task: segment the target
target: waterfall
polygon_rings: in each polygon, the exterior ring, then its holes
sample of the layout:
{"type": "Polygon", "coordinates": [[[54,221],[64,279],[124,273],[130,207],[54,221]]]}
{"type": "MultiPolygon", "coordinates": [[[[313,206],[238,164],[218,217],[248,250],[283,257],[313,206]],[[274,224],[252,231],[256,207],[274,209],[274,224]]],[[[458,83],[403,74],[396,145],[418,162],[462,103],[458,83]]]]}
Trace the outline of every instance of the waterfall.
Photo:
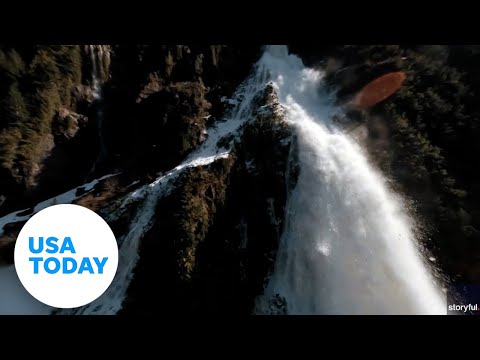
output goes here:
{"type": "Polygon", "coordinates": [[[92,70],[91,75],[92,87],[94,94],[94,99],[101,99],[102,94],[101,93],[101,88],[100,83],[101,79],[101,75],[98,68],[101,68],[101,64],[102,46],[90,45],[88,47],[91,59],[92,66],[92,70]]]}
{"type": "Polygon", "coordinates": [[[97,129],[100,146],[100,150],[99,155],[94,164],[91,170],[91,172],[95,171],[97,165],[103,161],[107,153],[103,132],[103,122],[104,118],[103,107],[103,98],[102,87],[104,79],[103,71],[104,57],[109,57],[109,49],[101,45],[89,45],[87,49],[90,55],[92,65],[91,78],[91,85],[93,92],[93,97],[96,108],[96,119],[97,129]]]}
{"type": "Polygon", "coordinates": [[[361,148],[346,134],[336,128],[330,120],[335,111],[331,99],[322,89],[322,73],[305,67],[298,57],[287,54],[286,47],[267,47],[266,63],[282,104],[295,134],[300,172],[297,184],[290,192],[287,202],[284,228],[280,241],[275,267],[263,295],[258,300],[255,313],[268,313],[268,301],[279,295],[285,299],[288,314],[446,314],[446,298],[426,262],[414,236],[414,224],[400,198],[389,189],[383,176],[371,166],[361,148]]]}
{"type": "MultiPolygon", "coordinates": [[[[127,195],[116,210],[120,213],[127,210],[132,202],[139,202],[127,232],[117,240],[119,245],[119,265],[115,278],[105,293],[93,302],[80,308],[59,310],[56,314],[116,314],[122,307],[138,258],[138,248],[155,221],[155,212],[159,200],[170,193],[173,182],[185,169],[207,165],[220,158],[229,156],[229,150],[218,146],[219,140],[226,136],[236,137],[252,114],[253,100],[269,79],[273,82],[294,134],[294,149],[300,170],[296,185],[289,192],[285,213],[285,219],[274,269],[263,295],[259,297],[255,313],[269,313],[268,302],[279,295],[285,299],[287,314],[446,314],[446,296],[441,292],[439,282],[433,275],[414,236],[415,224],[404,207],[401,198],[390,190],[383,176],[369,164],[361,148],[347,134],[336,128],[331,120],[333,113],[341,111],[333,106],[333,98],[322,89],[322,72],[306,68],[298,57],[289,54],[286,46],[269,46],[255,66],[253,74],[238,88],[230,103],[235,105],[225,118],[212,126],[204,143],[176,167],[158,177],[155,181],[127,195]]],[[[92,63],[92,88],[98,92],[97,99],[101,101],[100,63],[102,47],[89,46],[92,63]]],[[[45,308],[25,297],[26,292],[18,292],[25,300],[26,313],[49,313],[50,309],[45,308]]],[[[1,268],[0,275],[12,278],[12,268],[1,268]]],[[[17,299],[10,296],[3,300],[6,306],[17,299]]],[[[248,247],[245,223],[245,230],[242,247],[248,247]]],[[[106,220],[111,221],[117,215],[114,211],[106,220]]],[[[272,213],[272,223],[276,223],[276,214],[272,213]]],[[[8,215],[8,221],[17,214],[8,215]]],[[[12,291],[19,288],[13,283],[12,291]]],[[[98,132],[101,138],[101,121],[98,132]]]]}

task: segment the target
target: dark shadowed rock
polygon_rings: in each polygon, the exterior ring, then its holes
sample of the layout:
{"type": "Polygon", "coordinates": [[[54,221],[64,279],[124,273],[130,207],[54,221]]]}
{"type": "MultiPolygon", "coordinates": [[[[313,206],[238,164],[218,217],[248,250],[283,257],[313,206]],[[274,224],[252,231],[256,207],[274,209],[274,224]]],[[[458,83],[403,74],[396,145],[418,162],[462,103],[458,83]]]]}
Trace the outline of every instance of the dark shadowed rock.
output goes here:
{"type": "Polygon", "coordinates": [[[231,155],[226,159],[220,159],[209,165],[191,169],[178,179],[171,194],[159,202],[156,213],[156,222],[142,242],[139,254],[140,258],[121,314],[148,314],[152,308],[165,307],[177,313],[216,313],[235,312],[245,314],[251,313],[256,296],[261,293],[266,279],[272,271],[282,225],[287,189],[286,168],[293,165],[289,163],[291,133],[272,87],[268,86],[255,100],[256,109],[251,121],[245,125],[238,140],[230,139],[233,144],[231,155]],[[163,289],[168,289],[169,297],[152,297],[150,289],[153,283],[161,283],[163,289]]]}

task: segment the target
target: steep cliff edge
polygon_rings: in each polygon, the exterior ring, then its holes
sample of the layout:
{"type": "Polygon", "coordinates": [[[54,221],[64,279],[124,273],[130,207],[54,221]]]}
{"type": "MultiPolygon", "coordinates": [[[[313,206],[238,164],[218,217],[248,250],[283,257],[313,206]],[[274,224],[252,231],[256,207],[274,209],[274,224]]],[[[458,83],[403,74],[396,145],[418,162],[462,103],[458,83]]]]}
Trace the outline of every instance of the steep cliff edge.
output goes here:
{"type": "Polygon", "coordinates": [[[227,137],[221,140],[218,146],[229,148],[231,152],[228,158],[218,160],[207,166],[193,168],[178,178],[171,194],[160,201],[156,209],[154,225],[141,243],[138,264],[121,314],[147,314],[154,308],[166,308],[179,313],[223,313],[231,311],[248,314],[252,312],[255,297],[263,291],[264,281],[272,270],[282,226],[288,185],[286,177],[291,140],[291,133],[272,87],[268,86],[257,96],[252,117],[241,129],[239,138],[227,137]],[[168,296],[156,297],[151,294],[152,284],[168,289],[168,296]]]}

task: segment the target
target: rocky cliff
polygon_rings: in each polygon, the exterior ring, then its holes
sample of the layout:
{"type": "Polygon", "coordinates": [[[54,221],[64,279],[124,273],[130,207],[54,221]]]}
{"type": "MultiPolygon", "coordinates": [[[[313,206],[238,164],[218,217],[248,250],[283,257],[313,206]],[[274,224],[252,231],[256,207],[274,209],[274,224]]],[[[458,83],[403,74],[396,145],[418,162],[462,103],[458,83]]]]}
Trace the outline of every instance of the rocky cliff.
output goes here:
{"type": "Polygon", "coordinates": [[[99,82],[107,79],[109,46],[62,46],[0,47],[0,90],[2,101],[0,108],[0,179],[2,186],[0,193],[0,214],[4,214],[16,209],[26,207],[64,191],[83,181],[96,156],[98,142],[94,78],[99,72],[99,82]]]}

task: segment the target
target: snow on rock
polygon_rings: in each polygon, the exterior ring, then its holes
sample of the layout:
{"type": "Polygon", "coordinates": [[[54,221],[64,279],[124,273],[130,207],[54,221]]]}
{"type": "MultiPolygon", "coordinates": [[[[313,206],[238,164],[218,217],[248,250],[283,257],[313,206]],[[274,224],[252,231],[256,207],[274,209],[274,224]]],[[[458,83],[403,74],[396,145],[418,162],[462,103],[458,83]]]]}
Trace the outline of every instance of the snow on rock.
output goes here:
{"type": "Polygon", "coordinates": [[[108,178],[119,174],[116,174],[110,174],[94,180],[89,183],[68,191],[64,193],[39,203],[33,208],[33,211],[27,211],[30,209],[25,209],[15,212],[11,213],[0,218],[0,236],[4,235],[3,234],[3,229],[6,224],[25,221],[32,217],[33,215],[46,208],[53,205],[60,204],[69,204],[76,200],[82,196],[89,192],[101,181],[108,178]],[[78,190],[83,190],[82,195],[76,195],[78,190]],[[25,215],[20,215],[23,213],[28,213],[25,215]]]}

